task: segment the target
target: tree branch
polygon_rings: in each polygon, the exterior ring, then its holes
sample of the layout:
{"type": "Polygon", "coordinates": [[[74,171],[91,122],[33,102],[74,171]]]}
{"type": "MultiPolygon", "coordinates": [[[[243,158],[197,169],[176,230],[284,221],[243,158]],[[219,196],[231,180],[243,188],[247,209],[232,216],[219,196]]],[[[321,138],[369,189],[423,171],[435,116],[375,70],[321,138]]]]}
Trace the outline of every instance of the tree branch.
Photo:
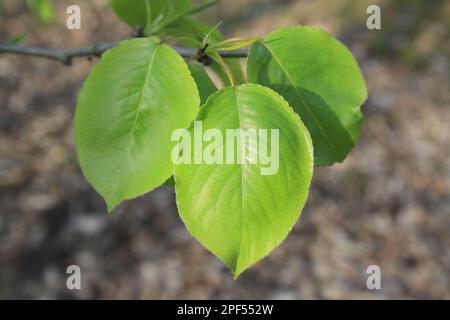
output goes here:
{"type": "MultiPolygon", "coordinates": [[[[61,62],[67,65],[71,65],[72,59],[78,57],[84,57],[101,56],[103,52],[116,46],[119,42],[115,42],[111,43],[100,43],[87,47],[64,50],[62,50],[34,47],[28,47],[12,44],[0,44],[0,54],[13,54],[37,57],[46,58],[52,60],[61,62]]],[[[198,50],[193,48],[188,48],[176,46],[172,46],[182,57],[187,58],[198,57],[198,50]]],[[[247,56],[247,50],[243,49],[238,50],[228,51],[220,51],[219,54],[224,58],[242,58],[247,56]]]]}

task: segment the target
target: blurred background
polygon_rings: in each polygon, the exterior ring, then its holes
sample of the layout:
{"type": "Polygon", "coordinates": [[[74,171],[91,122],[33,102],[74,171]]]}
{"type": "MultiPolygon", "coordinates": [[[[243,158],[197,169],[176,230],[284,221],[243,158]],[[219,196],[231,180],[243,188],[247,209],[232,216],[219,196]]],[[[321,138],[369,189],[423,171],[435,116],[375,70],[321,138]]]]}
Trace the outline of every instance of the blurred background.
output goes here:
{"type": "MultiPolygon", "coordinates": [[[[450,298],[450,0],[357,0],[226,0],[204,14],[205,20],[214,25],[223,19],[221,30],[228,36],[262,36],[277,28],[294,24],[311,25],[324,28],[350,47],[359,62],[368,85],[369,97],[363,108],[365,123],[360,141],[344,163],[333,167],[316,169],[308,203],[294,229],[281,246],[235,281],[221,262],[190,236],[178,216],[174,192],[165,187],[122,205],[108,216],[103,201],[84,179],[77,163],[73,140],[73,118],[77,95],[83,82],[96,60],[76,59],[71,67],[43,59],[0,54],[0,299],[24,298],[43,299],[70,298],[179,299],[235,298],[256,299],[373,299],[450,298]],[[82,290],[69,291],[66,286],[66,267],[73,264],[80,265],[82,274],[82,290]],[[380,5],[382,15],[382,30],[367,30],[367,7],[371,4],[380,5]],[[382,290],[368,290],[366,268],[373,264],[381,266],[382,290]]],[[[25,1],[0,0],[0,41],[27,34],[22,44],[54,48],[71,48],[128,37],[131,32],[101,0],[55,1],[54,23],[45,25],[30,12],[25,1]],[[70,31],[65,26],[67,5],[78,4],[82,11],[82,29],[70,31]]]]}

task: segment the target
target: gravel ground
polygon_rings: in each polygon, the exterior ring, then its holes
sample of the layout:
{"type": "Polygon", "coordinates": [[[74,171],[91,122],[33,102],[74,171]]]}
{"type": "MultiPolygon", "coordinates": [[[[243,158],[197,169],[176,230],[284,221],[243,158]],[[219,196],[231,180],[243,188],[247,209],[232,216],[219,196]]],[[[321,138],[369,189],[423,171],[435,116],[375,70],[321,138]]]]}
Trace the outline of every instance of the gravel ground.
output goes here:
{"type": "MultiPolygon", "coordinates": [[[[76,97],[82,83],[95,61],[76,60],[70,68],[54,62],[8,55],[0,56],[0,299],[25,298],[42,299],[71,298],[204,299],[211,298],[280,299],[373,299],[450,298],[450,46],[450,3],[446,1],[369,1],[382,5],[382,31],[370,31],[365,28],[367,1],[311,1],[227,0],[207,15],[211,23],[224,19],[223,30],[229,35],[263,35],[278,27],[294,24],[305,24],[323,27],[348,45],[360,61],[369,89],[369,99],[362,109],[366,116],[362,137],[352,153],[343,164],[316,170],[308,203],[293,231],[281,246],[235,281],[220,262],[189,235],[178,216],[173,191],[164,187],[121,206],[108,216],[102,200],[82,177],[74,151],[72,123],[76,97]],[[66,287],[66,267],[73,263],[82,268],[82,291],[69,291],[66,287]],[[366,267],[379,264],[382,274],[382,289],[371,291],[366,288],[366,267]]],[[[79,0],[83,15],[83,30],[71,31],[64,28],[65,8],[71,1],[57,1],[58,24],[46,27],[41,26],[26,12],[21,1],[2,0],[5,10],[0,19],[0,40],[24,32],[29,34],[25,44],[52,47],[76,47],[100,41],[110,41],[127,37],[130,32],[104,5],[104,1],[79,0]]]]}

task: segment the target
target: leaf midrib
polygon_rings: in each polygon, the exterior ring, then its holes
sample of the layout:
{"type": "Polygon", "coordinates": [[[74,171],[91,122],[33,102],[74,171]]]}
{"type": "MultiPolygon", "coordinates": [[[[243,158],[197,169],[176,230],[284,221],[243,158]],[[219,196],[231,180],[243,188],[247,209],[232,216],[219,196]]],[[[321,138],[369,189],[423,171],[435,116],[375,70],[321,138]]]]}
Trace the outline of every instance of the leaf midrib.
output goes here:
{"type": "MultiPolygon", "coordinates": [[[[239,250],[233,272],[234,276],[236,272],[238,267],[239,260],[241,256],[243,241],[242,232],[243,234],[244,225],[245,221],[244,216],[244,171],[246,162],[244,158],[243,164],[240,165],[241,171],[241,211],[240,209],[242,223],[240,224],[239,241],[239,250]]],[[[237,88],[233,88],[234,93],[235,97],[237,113],[239,128],[242,129],[241,113],[240,109],[240,105],[238,95],[237,88]]],[[[239,153],[239,151],[237,151],[236,158],[239,153]]],[[[245,152],[241,156],[245,156],[245,152]]]]}
{"type": "Polygon", "coordinates": [[[131,140],[134,133],[135,127],[137,123],[137,121],[141,112],[142,106],[142,102],[145,88],[149,86],[150,77],[154,62],[157,50],[160,47],[157,45],[155,45],[152,51],[152,53],[146,74],[141,92],[139,96],[136,110],[136,114],[130,131],[130,136],[129,147],[131,144],[131,140]]]}
{"type": "MultiPolygon", "coordinates": [[[[156,44],[153,48],[152,53],[146,74],[141,92],[138,101],[137,105],[136,112],[130,131],[128,139],[127,157],[129,160],[131,153],[131,144],[136,125],[138,120],[142,103],[144,89],[148,86],[151,73],[157,50],[160,47],[156,44]]],[[[117,185],[119,178],[119,173],[118,173],[112,188],[112,194],[116,195],[115,194],[117,190],[117,185]]],[[[122,167],[120,167],[118,172],[122,171],[122,167]]],[[[127,161],[127,165],[129,168],[129,164],[127,161]]]]}

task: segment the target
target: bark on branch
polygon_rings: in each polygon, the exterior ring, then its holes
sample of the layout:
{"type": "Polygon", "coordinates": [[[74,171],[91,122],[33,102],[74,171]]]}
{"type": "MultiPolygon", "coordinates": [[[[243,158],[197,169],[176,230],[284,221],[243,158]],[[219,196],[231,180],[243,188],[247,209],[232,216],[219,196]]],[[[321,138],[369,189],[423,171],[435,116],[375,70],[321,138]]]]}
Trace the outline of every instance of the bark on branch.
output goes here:
{"type": "MultiPolygon", "coordinates": [[[[87,47],[63,50],[52,49],[36,47],[28,47],[12,44],[0,44],[0,54],[13,54],[37,57],[39,57],[61,62],[66,65],[71,65],[73,58],[82,57],[86,57],[101,56],[103,52],[117,45],[117,41],[112,43],[100,43],[87,47]]],[[[172,46],[183,58],[192,58],[198,56],[198,50],[193,48],[188,48],[176,46],[172,46]]],[[[219,54],[224,58],[242,58],[247,56],[247,50],[241,49],[242,50],[224,51],[220,51],[219,54]]]]}

